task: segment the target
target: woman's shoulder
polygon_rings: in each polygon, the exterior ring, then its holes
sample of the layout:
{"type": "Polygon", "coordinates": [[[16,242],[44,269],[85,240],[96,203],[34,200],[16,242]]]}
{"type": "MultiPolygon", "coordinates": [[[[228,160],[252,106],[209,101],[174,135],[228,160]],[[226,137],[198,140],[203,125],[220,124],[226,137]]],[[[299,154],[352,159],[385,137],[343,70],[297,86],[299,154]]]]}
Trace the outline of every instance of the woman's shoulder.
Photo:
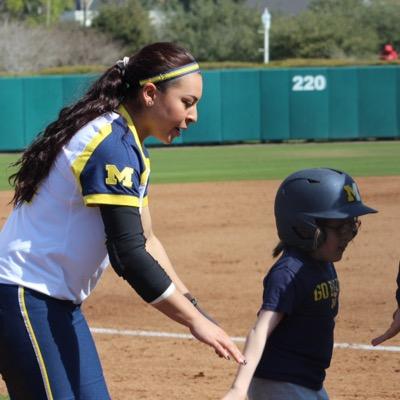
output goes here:
{"type": "Polygon", "coordinates": [[[121,130],[122,126],[122,122],[117,122],[120,117],[117,113],[109,112],[94,118],[77,131],[65,147],[70,151],[80,151],[90,145],[99,144],[103,140],[114,130],[121,130]]]}

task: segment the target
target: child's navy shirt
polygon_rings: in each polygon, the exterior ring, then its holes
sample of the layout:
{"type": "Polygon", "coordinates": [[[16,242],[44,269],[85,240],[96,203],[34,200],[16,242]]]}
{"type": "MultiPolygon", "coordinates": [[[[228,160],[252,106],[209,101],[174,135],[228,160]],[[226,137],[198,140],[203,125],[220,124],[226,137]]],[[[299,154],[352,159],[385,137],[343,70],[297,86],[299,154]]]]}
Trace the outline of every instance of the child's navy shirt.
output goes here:
{"type": "Polygon", "coordinates": [[[304,253],[294,249],[287,249],[270,270],[264,279],[264,288],[262,309],[285,313],[284,317],[274,330],[268,339],[261,359],[255,373],[257,377],[294,383],[315,390],[321,390],[325,376],[325,370],[329,367],[333,349],[334,340],[333,333],[338,307],[339,286],[336,272],[333,263],[316,261],[304,253]]]}

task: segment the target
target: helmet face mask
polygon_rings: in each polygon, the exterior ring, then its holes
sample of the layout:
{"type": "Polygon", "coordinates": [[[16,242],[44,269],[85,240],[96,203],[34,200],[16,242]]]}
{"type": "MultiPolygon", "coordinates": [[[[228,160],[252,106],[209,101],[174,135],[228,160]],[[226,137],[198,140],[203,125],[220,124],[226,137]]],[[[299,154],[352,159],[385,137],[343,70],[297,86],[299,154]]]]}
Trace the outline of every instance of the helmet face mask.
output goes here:
{"type": "Polygon", "coordinates": [[[285,245],[292,246],[308,251],[316,249],[323,241],[325,236],[323,230],[319,228],[318,219],[349,219],[377,211],[363,204],[355,181],[348,175],[341,171],[325,168],[315,168],[302,170],[288,176],[282,183],[277,192],[275,200],[275,218],[279,237],[285,245]]]}

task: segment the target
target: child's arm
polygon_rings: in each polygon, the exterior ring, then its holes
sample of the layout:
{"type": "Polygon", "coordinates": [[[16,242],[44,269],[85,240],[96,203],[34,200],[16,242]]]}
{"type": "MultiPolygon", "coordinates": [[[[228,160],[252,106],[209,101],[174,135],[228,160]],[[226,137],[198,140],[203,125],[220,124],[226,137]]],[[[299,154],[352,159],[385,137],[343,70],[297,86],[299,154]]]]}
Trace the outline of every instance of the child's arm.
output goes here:
{"type": "Polygon", "coordinates": [[[284,314],[272,311],[261,310],[255,325],[249,333],[246,340],[244,351],[244,355],[247,362],[246,364],[239,367],[233,383],[230,389],[223,398],[223,400],[242,400],[246,399],[247,391],[256,368],[262,355],[265,345],[267,339],[271,333],[282,319],[284,314]]]}

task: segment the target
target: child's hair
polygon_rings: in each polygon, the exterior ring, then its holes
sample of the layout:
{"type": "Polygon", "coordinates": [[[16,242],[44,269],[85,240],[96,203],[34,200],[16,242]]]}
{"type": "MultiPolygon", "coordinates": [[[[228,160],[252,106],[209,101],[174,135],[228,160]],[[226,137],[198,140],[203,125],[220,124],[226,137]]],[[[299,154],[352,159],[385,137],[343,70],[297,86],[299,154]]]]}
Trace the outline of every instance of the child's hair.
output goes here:
{"type": "MultiPolygon", "coordinates": [[[[119,62],[107,69],[99,79],[95,81],[83,97],[74,104],[66,107],[61,110],[57,120],[48,125],[44,132],[40,133],[19,159],[13,166],[18,167],[18,171],[9,177],[9,183],[16,187],[12,202],[15,207],[25,201],[29,202],[37,191],[40,184],[47,176],[53,163],[62,147],[67,144],[76,132],[93,119],[107,112],[114,111],[125,100],[135,101],[135,107],[140,105],[136,101],[140,86],[138,81],[161,74],[169,70],[194,62],[194,57],[185,49],[175,44],[166,42],[159,42],[146,46],[130,58],[128,62],[121,69],[121,63],[119,62]]],[[[155,83],[160,90],[164,90],[172,81],[155,83]]]]}
{"type": "MultiPolygon", "coordinates": [[[[305,249],[300,246],[298,248],[303,250],[305,252],[310,252],[315,249],[322,245],[324,241],[326,236],[325,237],[324,225],[326,222],[326,220],[321,219],[317,219],[315,220],[316,224],[316,229],[314,235],[314,241],[313,245],[311,249],[305,249]]],[[[285,243],[284,241],[280,240],[276,246],[274,248],[272,252],[272,256],[275,258],[279,256],[286,248],[291,247],[297,247],[295,246],[291,246],[285,243]]]]}
{"type": "Polygon", "coordinates": [[[277,245],[273,248],[272,254],[273,258],[275,258],[279,256],[284,250],[287,247],[284,242],[280,240],[277,245]]]}
{"type": "Polygon", "coordinates": [[[356,183],[353,178],[344,172],[327,168],[313,168],[298,171],[288,176],[281,184],[276,194],[274,211],[278,234],[280,241],[274,249],[272,253],[275,258],[287,247],[293,247],[308,252],[315,250],[324,242],[325,238],[323,226],[324,221],[331,219],[345,219],[354,218],[365,214],[378,212],[363,204],[356,183]]]}

